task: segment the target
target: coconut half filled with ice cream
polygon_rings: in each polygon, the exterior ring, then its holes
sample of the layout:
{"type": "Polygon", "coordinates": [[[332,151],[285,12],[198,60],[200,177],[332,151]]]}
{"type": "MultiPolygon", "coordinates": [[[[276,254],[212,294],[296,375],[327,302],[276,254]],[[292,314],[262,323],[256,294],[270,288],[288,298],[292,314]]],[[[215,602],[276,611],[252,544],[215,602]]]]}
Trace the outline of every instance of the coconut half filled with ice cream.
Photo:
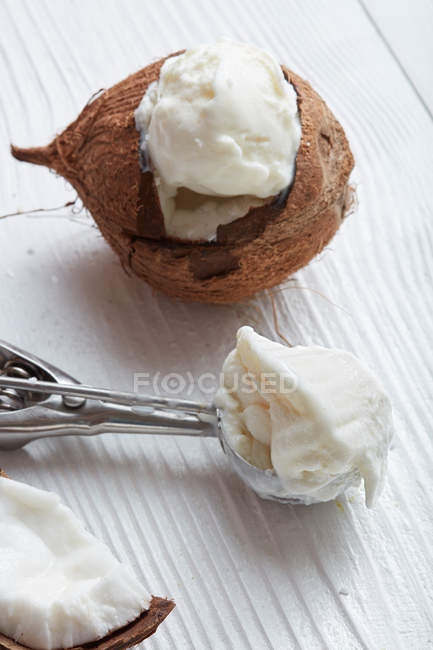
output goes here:
{"type": "Polygon", "coordinates": [[[65,177],[73,186],[125,266],[162,292],[187,300],[207,302],[234,302],[279,283],[308,262],[333,238],[351,204],[351,192],[348,182],[354,161],[342,127],[310,85],[276,60],[272,55],[248,44],[221,41],[174,54],[150,65],[100,95],[86,106],[78,118],[46,148],[11,149],[17,159],[49,166],[65,177]]]}

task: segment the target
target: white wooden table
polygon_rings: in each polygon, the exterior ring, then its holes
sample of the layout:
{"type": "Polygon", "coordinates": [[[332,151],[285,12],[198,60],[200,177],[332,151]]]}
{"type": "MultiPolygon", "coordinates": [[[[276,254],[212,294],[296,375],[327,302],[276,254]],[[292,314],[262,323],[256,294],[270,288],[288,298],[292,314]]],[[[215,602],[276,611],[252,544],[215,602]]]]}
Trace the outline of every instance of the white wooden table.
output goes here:
{"type": "MultiPolygon", "coordinates": [[[[432,283],[433,3],[428,0],[330,0],[225,2],[177,0],[0,0],[1,160],[0,213],[60,205],[74,198],[73,190],[47,170],[14,162],[8,151],[10,141],[22,145],[43,144],[75,117],[93,92],[115,82],[163,54],[224,35],[272,49],[280,60],[311,81],[343,123],[355,154],[359,207],[324,253],[275,296],[280,329],[291,342],[345,347],[375,367],[395,403],[396,435],[385,492],[376,510],[366,511],[360,491],[336,504],[293,508],[260,501],[235,477],[215,440],[117,437],[39,441],[18,452],[0,454],[0,464],[14,477],[57,492],[120,557],[129,561],[153,593],[174,597],[178,607],[145,647],[164,649],[351,649],[422,650],[433,645],[432,384],[432,283]]],[[[50,360],[88,383],[132,390],[134,372],[200,372],[219,369],[240,324],[250,324],[275,339],[270,300],[266,295],[236,306],[184,305],[154,294],[141,281],[127,277],[88,217],[64,212],[0,220],[0,337],[50,360]]]]}

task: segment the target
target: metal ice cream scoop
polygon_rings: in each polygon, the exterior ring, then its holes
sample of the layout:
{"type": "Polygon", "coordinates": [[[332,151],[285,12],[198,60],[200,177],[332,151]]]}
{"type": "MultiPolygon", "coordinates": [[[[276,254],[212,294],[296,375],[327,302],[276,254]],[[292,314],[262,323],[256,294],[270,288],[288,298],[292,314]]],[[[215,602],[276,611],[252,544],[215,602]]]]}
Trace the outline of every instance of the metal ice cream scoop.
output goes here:
{"type": "MultiPolygon", "coordinates": [[[[303,495],[290,495],[273,470],[262,470],[249,463],[230,446],[224,431],[224,421],[222,412],[211,404],[168,398],[147,396],[137,393],[120,392],[83,385],[66,373],[51,364],[0,340],[0,451],[18,449],[37,439],[76,435],[91,436],[106,433],[201,436],[218,438],[224,451],[236,472],[260,497],[286,503],[306,503],[303,495]]],[[[341,484],[341,492],[353,482],[354,477],[352,472],[334,479],[341,484]]]]}

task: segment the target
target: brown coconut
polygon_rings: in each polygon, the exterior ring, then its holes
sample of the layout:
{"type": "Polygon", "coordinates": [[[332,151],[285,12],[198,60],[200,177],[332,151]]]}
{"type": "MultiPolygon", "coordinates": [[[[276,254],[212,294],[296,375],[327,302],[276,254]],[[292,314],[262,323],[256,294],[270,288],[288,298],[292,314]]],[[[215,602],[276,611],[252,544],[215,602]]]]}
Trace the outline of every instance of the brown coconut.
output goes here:
{"type": "Polygon", "coordinates": [[[302,127],[302,135],[296,161],[296,174],[287,199],[249,210],[247,215],[218,228],[216,242],[184,241],[166,237],[164,222],[151,172],[142,173],[139,162],[139,135],[135,125],[134,113],[150,83],[158,79],[163,59],[137,72],[104,92],[86,106],[76,120],[46,147],[24,149],[12,146],[12,152],[16,159],[49,167],[67,179],[76,190],[86,208],[91,212],[104,237],[118,254],[123,264],[155,288],[186,301],[228,303],[242,300],[261,290],[274,286],[305,265],[325,247],[338,229],[350,206],[352,193],[348,181],[354,160],[343,129],[325,103],[307,82],[283,66],[284,75],[295,88],[302,127]]]}
{"type": "MultiPolygon", "coordinates": [[[[142,642],[145,639],[155,633],[158,627],[173,609],[176,605],[173,601],[153,596],[152,597],[149,609],[143,612],[137,619],[97,641],[87,643],[81,646],[75,646],[69,650],[120,650],[131,647],[142,642]]],[[[32,650],[27,646],[25,646],[0,633],[0,650],[32,650]]],[[[0,477],[8,478],[7,474],[0,469],[0,477]]]]}

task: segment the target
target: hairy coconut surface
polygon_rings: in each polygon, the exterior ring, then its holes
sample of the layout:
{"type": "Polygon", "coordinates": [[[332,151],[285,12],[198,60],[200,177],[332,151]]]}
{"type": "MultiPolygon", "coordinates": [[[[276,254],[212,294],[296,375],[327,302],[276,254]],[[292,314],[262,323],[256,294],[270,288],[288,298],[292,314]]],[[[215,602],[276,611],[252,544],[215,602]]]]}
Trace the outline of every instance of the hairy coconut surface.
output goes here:
{"type": "MultiPolygon", "coordinates": [[[[152,597],[149,609],[145,611],[136,619],[130,623],[106,636],[99,640],[71,648],[71,650],[120,650],[131,647],[142,642],[146,638],[154,634],[159,626],[176,605],[173,601],[153,596],[152,597]]],[[[0,650],[29,650],[29,647],[20,644],[7,636],[0,634],[0,650]]],[[[7,474],[0,469],[0,477],[8,478],[7,474]]]]}
{"type": "Polygon", "coordinates": [[[302,128],[302,135],[296,161],[296,175],[286,200],[252,209],[245,216],[218,228],[216,242],[182,241],[166,237],[163,217],[151,171],[144,173],[140,169],[139,134],[135,126],[134,114],[148,85],[159,77],[163,59],[137,72],[103,93],[87,105],[75,121],[46,147],[23,149],[12,146],[12,153],[17,159],[49,167],[67,179],[76,190],[85,206],[91,213],[105,238],[120,257],[123,265],[164,293],[188,301],[227,303],[242,300],[261,290],[274,286],[305,265],[326,246],[339,227],[352,203],[352,193],[348,181],[353,165],[353,158],[344,131],[325,103],[307,82],[283,66],[284,75],[296,90],[302,128]]]}

